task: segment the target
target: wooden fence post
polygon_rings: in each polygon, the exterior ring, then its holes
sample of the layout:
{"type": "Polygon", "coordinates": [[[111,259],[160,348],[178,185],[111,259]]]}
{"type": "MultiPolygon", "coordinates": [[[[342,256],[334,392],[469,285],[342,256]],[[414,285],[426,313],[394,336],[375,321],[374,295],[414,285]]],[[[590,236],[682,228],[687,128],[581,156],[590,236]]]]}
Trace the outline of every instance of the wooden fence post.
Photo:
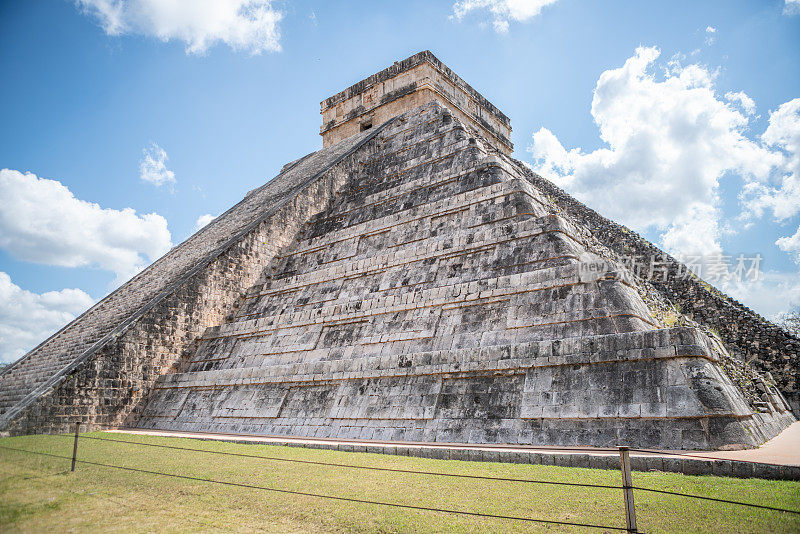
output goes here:
{"type": "Polygon", "coordinates": [[[77,455],[79,436],[80,422],[76,422],[75,429],[74,443],[71,470],[73,472],[75,471],[77,455]]]}
{"type": "Polygon", "coordinates": [[[630,462],[628,447],[619,447],[620,461],[623,484],[623,490],[625,506],[627,532],[632,533],[637,533],[636,518],[630,462]]]}

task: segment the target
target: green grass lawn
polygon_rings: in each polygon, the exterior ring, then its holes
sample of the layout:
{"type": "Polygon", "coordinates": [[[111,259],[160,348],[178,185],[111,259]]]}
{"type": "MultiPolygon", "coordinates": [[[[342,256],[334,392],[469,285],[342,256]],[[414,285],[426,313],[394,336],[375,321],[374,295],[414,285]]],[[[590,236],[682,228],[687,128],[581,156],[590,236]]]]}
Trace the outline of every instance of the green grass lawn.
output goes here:
{"type": "MultiPolygon", "coordinates": [[[[593,532],[597,530],[419,511],[249,489],[120,470],[79,463],[75,473],[69,471],[71,461],[0,449],[0,532],[119,531],[123,532],[182,531],[354,532],[593,532]]],[[[419,475],[257,459],[88,440],[80,441],[79,459],[190,476],[314,493],[421,506],[624,527],[622,491],[419,475]]],[[[474,475],[620,485],[620,471],[528,465],[435,460],[419,458],[134,435],[91,433],[87,436],[285,458],[474,475]]],[[[635,494],[639,529],[644,532],[800,532],[800,516],[639,491],[635,494]]],[[[800,482],[729,479],[716,477],[633,472],[635,485],[800,510],[800,482]]],[[[0,439],[0,445],[71,457],[72,436],[27,436],[0,439]]]]}

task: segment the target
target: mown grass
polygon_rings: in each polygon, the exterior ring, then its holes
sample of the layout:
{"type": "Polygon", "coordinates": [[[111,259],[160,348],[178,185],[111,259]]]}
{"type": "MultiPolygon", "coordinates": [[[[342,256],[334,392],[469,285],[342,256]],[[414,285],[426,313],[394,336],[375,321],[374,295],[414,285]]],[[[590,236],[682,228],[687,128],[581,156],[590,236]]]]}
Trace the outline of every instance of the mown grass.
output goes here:
{"type": "MultiPolygon", "coordinates": [[[[588,529],[418,511],[287,494],[119,470],[79,463],[76,472],[69,472],[69,460],[22,453],[0,448],[0,532],[74,532],[78,531],[129,532],[239,531],[300,532],[549,532],[598,531],[588,529]]],[[[79,459],[190,476],[307,492],[412,505],[613,526],[624,526],[622,491],[617,490],[464,479],[353,469],[230,456],[88,440],[80,441],[79,459]]],[[[94,437],[295,459],[487,476],[620,485],[619,471],[512,464],[432,460],[420,458],[135,435],[89,433],[94,437]]],[[[800,516],[638,491],[635,496],[640,530],[646,532],[800,532],[800,516]]],[[[728,479],[716,477],[634,472],[635,485],[800,510],[800,482],[728,479]]],[[[72,436],[29,436],[0,439],[0,446],[71,456],[72,436]]]]}

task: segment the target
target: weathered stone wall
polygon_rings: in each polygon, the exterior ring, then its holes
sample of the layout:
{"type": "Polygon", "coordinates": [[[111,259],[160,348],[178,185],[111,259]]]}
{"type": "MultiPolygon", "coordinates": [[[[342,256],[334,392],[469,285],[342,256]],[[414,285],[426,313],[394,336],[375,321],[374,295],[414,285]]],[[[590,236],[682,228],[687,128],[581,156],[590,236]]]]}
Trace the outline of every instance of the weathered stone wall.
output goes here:
{"type": "Polygon", "coordinates": [[[280,249],[293,241],[311,216],[326,207],[352,171],[360,165],[352,153],[370,154],[373,137],[380,129],[354,138],[351,142],[310,155],[287,166],[279,177],[261,188],[250,192],[243,201],[115,292],[3,373],[0,382],[5,398],[18,401],[6,403],[1,429],[14,433],[66,431],[75,420],[94,425],[119,424],[146,398],[155,379],[175,365],[208,326],[221,323],[232,313],[234,303],[258,278],[280,249]],[[220,233],[228,240],[216,249],[220,233]],[[155,280],[146,288],[141,286],[141,280],[155,280]]]}
{"type": "Polygon", "coordinates": [[[429,52],[422,52],[400,62],[327,99],[321,103],[323,147],[330,146],[360,132],[365,124],[376,126],[394,117],[432,101],[436,101],[448,108],[458,120],[491,140],[492,144],[505,153],[510,154],[513,149],[510,139],[511,128],[509,119],[487,100],[448,68],[429,52]]]}
{"type": "Polygon", "coordinates": [[[712,329],[720,336],[729,352],[740,360],[752,363],[761,373],[771,373],[796,415],[800,416],[800,339],[759,315],[741,303],[729,297],[697,278],[682,276],[688,270],[684,265],[629,229],[600,215],[569,195],[549,181],[535,174],[521,162],[516,161],[517,167],[535,187],[544,193],[570,217],[586,229],[599,241],[621,257],[656,258],[667,266],[667,276],[649,276],[646,261],[641,274],[667,299],[680,307],[680,311],[699,323],[712,329]]]}

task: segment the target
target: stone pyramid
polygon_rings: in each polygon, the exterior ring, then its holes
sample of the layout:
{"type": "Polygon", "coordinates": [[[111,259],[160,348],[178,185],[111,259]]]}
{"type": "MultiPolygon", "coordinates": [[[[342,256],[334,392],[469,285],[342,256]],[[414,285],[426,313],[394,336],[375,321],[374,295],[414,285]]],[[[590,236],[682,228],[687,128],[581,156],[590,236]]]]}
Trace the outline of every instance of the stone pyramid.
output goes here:
{"type": "Polygon", "coordinates": [[[641,239],[595,214],[511,158],[510,120],[427,51],[399,63],[322,102],[324,149],[286,165],[280,174],[16,363],[0,376],[0,426],[14,433],[64,430],[72,421],[162,429],[384,440],[696,448],[759,445],[796,419],[778,385],[792,393],[800,344],[792,337],[697,280],[655,284],[627,271],[620,260],[625,251],[654,249],[675,269],[683,267],[641,239]],[[771,335],[760,337],[763,357],[752,367],[741,360],[748,345],[726,331],[718,335],[700,318],[678,313],[670,303],[692,301],[738,313],[740,327],[755,324],[771,335]]]}

